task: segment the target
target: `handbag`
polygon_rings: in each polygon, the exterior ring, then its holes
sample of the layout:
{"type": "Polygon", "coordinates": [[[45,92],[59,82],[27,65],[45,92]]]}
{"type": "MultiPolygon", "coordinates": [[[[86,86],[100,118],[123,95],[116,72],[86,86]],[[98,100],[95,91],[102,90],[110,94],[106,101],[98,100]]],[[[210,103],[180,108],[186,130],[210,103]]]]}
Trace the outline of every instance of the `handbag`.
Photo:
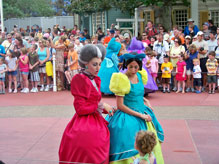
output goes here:
{"type": "Polygon", "coordinates": [[[46,62],[46,70],[47,76],[53,76],[53,66],[51,61],[47,61],[49,62],[46,62]]]}

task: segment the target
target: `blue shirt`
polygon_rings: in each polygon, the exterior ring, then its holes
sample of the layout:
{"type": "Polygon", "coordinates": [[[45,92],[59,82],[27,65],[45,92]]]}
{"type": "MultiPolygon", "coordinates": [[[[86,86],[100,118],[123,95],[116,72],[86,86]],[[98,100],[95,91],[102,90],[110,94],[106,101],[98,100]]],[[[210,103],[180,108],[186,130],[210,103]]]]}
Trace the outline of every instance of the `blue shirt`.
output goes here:
{"type": "Polygon", "coordinates": [[[198,58],[198,51],[193,54],[189,53],[189,58],[185,60],[186,64],[186,69],[189,70],[193,70],[194,65],[193,64],[193,59],[198,58]]]}
{"type": "Polygon", "coordinates": [[[1,54],[6,54],[5,49],[2,45],[0,45],[0,58],[4,58],[3,57],[1,54]]]}
{"type": "MultiPolygon", "coordinates": [[[[184,30],[185,37],[186,36],[190,34],[189,27],[187,25],[184,30]]],[[[197,26],[195,25],[194,24],[194,29],[193,29],[195,36],[199,30],[197,26]]]]}

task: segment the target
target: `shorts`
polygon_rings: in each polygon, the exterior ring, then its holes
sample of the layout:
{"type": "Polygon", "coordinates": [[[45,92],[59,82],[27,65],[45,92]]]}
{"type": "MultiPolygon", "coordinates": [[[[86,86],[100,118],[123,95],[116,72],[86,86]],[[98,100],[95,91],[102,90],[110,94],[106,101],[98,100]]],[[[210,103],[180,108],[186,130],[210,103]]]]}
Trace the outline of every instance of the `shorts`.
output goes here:
{"type": "Polygon", "coordinates": [[[24,75],[28,75],[30,73],[28,72],[21,72],[23,71],[19,72],[24,75]]]}
{"type": "Polygon", "coordinates": [[[8,75],[16,76],[17,75],[17,71],[11,71],[9,72],[8,70],[7,74],[8,72],[8,75]]]}
{"type": "Polygon", "coordinates": [[[5,82],[3,81],[5,81],[5,77],[1,77],[0,80],[1,81],[5,82]]]}
{"type": "Polygon", "coordinates": [[[151,73],[151,76],[156,78],[157,77],[157,73],[151,73]]]}
{"type": "Polygon", "coordinates": [[[190,70],[186,70],[186,75],[189,75],[187,76],[192,75],[192,71],[189,69],[190,70]]]}
{"type": "Polygon", "coordinates": [[[169,78],[162,78],[162,83],[169,84],[171,83],[171,79],[169,78]]]}
{"type": "Polygon", "coordinates": [[[201,86],[202,84],[201,78],[194,78],[193,85],[196,86],[201,86]]]}
{"type": "Polygon", "coordinates": [[[40,79],[39,72],[37,71],[33,72],[30,72],[30,79],[32,82],[36,82],[40,81],[40,79]]]}
{"type": "Polygon", "coordinates": [[[217,81],[217,76],[215,75],[208,75],[207,78],[207,82],[210,83],[216,83],[217,81]]]}
{"type": "Polygon", "coordinates": [[[71,70],[69,71],[70,73],[71,78],[72,77],[78,73],[78,70],[71,70]]]}
{"type": "Polygon", "coordinates": [[[200,65],[202,72],[203,73],[207,73],[206,63],[208,59],[209,58],[203,58],[201,59],[200,60],[200,65]]]}
{"type": "Polygon", "coordinates": [[[46,66],[42,67],[39,67],[39,73],[46,73],[46,66]]]}

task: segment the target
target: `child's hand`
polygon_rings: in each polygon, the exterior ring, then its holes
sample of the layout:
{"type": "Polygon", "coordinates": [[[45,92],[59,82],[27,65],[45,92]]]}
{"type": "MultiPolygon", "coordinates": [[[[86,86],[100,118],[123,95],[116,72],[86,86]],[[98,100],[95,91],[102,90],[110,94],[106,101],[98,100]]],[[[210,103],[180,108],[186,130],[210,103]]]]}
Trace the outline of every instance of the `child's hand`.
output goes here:
{"type": "Polygon", "coordinates": [[[182,77],[185,78],[185,74],[184,73],[182,77]]]}

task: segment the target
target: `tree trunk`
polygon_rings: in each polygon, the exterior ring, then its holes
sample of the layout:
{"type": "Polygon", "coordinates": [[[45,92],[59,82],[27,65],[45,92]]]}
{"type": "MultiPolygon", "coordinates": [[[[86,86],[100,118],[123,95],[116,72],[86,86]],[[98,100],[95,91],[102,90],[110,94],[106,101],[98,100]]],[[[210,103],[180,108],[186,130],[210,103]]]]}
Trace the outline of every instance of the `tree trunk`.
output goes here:
{"type": "Polygon", "coordinates": [[[155,16],[155,24],[161,24],[165,27],[166,31],[171,30],[172,28],[172,6],[163,6],[161,7],[156,7],[154,8],[155,16]]]}

